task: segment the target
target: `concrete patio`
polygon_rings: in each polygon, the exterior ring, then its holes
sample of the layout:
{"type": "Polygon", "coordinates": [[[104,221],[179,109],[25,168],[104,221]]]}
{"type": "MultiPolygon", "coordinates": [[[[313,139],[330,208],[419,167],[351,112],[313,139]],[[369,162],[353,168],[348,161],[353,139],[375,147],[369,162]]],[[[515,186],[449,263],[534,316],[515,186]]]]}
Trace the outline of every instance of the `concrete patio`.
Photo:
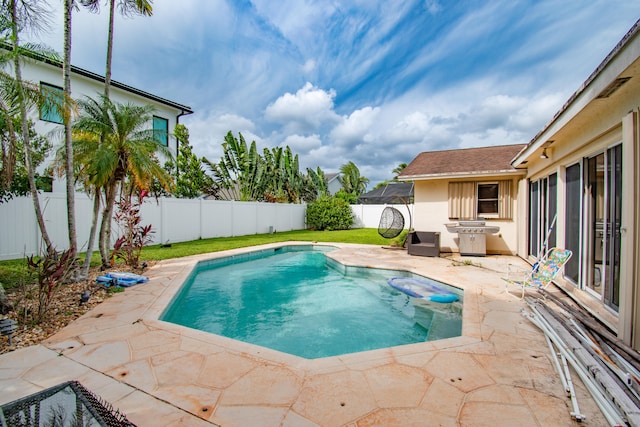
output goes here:
{"type": "MultiPolygon", "coordinates": [[[[251,248],[163,261],[146,271],[151,281],[118,293],[40,345],[0,355],[0,405],[74,378],[127,415],[138,426],[433,426],[571,426],[579,424],[570,418],[570,402],[553,367],[544,335],[520,313],[526,304],[504,292],[504,277],[508,262],[528,266],[517,257],[447,258],[412,257],[404,251],[383,249],[378,246],[335,244],[339,249],[327,254],[343,264],[409,270],[464,289],[463,333],[461,337],[313,360],[309,360],[160,321],[159,317],[197,261],[257,249],[251,248]]],[[[574,375],[581,412],[588,418],[579,425],[606,426],[606,421],[578,378],[574,375]]]]}

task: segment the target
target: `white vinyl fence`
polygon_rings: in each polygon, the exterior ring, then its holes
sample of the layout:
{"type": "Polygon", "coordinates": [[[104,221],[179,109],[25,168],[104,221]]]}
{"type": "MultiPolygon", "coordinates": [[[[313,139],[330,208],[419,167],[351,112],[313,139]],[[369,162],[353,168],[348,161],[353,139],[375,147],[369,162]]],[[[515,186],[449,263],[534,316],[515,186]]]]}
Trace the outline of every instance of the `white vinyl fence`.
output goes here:
{"type": "Polygon", "coordinates": [[[402,204],[386,205],[378,205],[363,204],[359,205],[352,205],[351,207],[355,217],[354,228],[378,228],[382,213],[385,207],[392,207],[398,210],[403,215],[405,223],[404,228],[408,228],[412,219],[414,211],[414,205],[412,204],[407,206],[402,204]]]}
{"type": "MultiPolygon", "coordinates": [[[[153,228],[153,243],[171,243],[195,240],[202,238],[226,237],[305,229],[306,204],[289,204],[165,198],[148,198],[142,206],[141,213],[144,225],[151,224],[153,228]]],[[[0,204],[0,260],[15,259],[28,255],[41,253],[44,247],[35,216],[33,203],[30,197],[19,197],[0,204]]],[[[66,198],[65,193],[42,193],[40,197],[48,232],[57,250],[68,249],[66,198]]],[[[83,193],[76,193],[76,225],[80,252],[86,249],[92,218],[92,201],[83,193]]],[[[384,205],[354,205],[355,227],[377,228],[384,205]]],[[[407,208],[402,205],[394,205],[405,217],[406,228],[409,223],[407,208]]],[[[115,222],[112,227],[114,239],[120,232],[115,222]]]]}

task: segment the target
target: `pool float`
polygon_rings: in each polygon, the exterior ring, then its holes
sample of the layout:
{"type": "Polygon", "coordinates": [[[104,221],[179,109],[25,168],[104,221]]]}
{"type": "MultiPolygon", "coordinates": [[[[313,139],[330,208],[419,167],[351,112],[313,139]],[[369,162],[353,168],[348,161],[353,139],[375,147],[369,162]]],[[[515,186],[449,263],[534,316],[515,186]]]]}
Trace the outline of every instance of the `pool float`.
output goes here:
{"type": "Polygon", "coordinates": [[[144,283],[149,280],[146,276],[125,272],[113,272],[96,278],[96,282],[102,284],[106,286],[116,285],[122,287],[129,287],[140,283],[144,283]]]}
{"type": "Polygon", "coordinates": [[[413,277],[393,277],[388,280],[388,284],[392,287],[412,297],[416,298],[427,299],[434,302],[441,303],[450,303],[458,301],[459,297],[455,294],[448,291],[444,288],[431,281],[418,279],[413,277]]]}

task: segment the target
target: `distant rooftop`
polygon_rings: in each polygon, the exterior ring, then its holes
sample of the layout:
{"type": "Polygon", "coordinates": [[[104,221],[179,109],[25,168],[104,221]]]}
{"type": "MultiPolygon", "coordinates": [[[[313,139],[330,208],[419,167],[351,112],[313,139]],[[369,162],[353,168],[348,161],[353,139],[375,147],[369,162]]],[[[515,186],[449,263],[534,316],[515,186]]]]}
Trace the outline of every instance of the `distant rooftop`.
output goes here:
{"type": "Polygon", "coordinates": [[[424,152],[419,154],[402,172],[398,178],[402,180],[431,179],[449,177],[459,177],[471,175],[484,175],[517,174],[522,173],[511,166],[511,160],[527,145],[521,144],[508,145],[448,150],[424,152]]]}
{"type": "Polygon", "coordinates": [[[359,196],[358,199],[358,203],[363,204],[393,204],[412,203],[414,195],[414,186],[413,182],[390,182],[382,186],[359,196]]]}

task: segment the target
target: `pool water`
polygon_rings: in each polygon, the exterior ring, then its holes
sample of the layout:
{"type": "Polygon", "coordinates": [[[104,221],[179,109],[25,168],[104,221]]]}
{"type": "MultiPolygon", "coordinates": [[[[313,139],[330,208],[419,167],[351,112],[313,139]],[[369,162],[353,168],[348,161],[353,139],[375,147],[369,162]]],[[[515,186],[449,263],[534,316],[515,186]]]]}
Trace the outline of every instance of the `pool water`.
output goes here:
{"type": "MultiPolygon", "coordinates": [[[[162,320],[311,359],[363,351],[457,336],[461,334],[461,303],[451,304],[414,305],[408,296],[390,287],[387,283],[389,277],[411,274],[406,272],[345,266],[325,256],[328,247],[316,246],[289,246],[203,262],[197,266],[178,294],[162,316],[162,320]]],[[[456,292],[462,296],[460,289],[450,288],[456,292]]]]}

